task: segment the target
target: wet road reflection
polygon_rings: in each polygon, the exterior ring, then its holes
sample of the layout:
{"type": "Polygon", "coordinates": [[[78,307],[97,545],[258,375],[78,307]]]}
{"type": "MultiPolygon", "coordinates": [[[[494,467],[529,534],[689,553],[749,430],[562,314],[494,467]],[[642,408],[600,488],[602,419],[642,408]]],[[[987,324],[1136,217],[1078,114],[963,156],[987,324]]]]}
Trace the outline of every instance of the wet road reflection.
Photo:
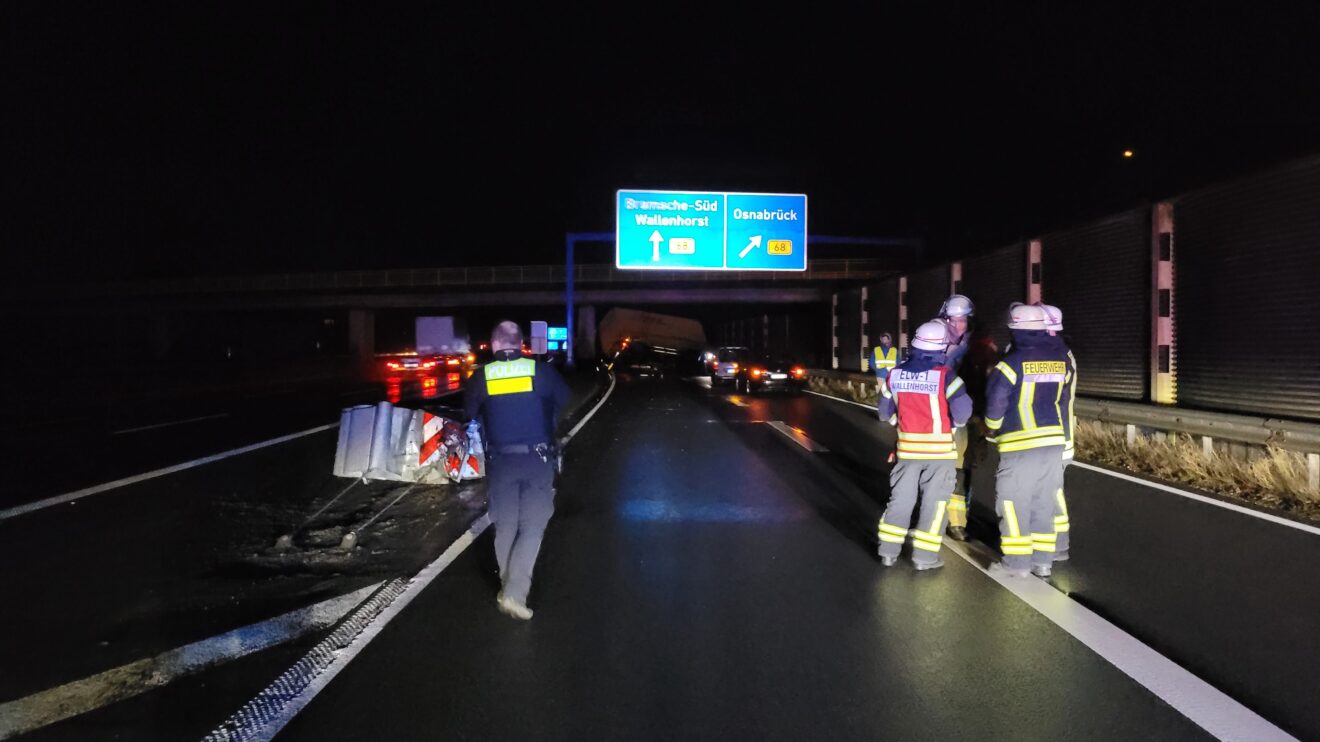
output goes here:
{"type": "Polygon", "coordinates": [[[393,404],[398,404],[403,401],[433,399],[461,388],[462,382],[460,373],[455,372],[439,376],[390,376],[385,379],[385,394],[388,401],[393,404]]]}

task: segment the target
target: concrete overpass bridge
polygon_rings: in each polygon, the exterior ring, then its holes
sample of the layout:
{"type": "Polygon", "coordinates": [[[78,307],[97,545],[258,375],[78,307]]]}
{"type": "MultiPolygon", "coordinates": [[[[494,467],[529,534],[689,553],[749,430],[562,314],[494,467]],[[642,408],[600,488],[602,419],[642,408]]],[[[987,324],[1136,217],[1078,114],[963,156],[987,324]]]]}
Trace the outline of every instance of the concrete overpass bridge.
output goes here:
{"type": "MultiPolygon", "coordinates": [[[[31,319],[34,325],[60,328],[53,334],[86,333],[88,320],[110,325],[99,332],[142,349],[148,357],[165,358],[195,318],[258,315],[296,317],[325,311],[346,315],[349,351],[367,363],[376,350],[376,313],[413,310],[461,313],[465,310],[505,307],[547,310],[575,305],[569,323],[580,348],[593,347],[596,308],[620,305],[778,306],[784,309],[828,306],[837,291],[895,276],[916,250],[906,249],[875,259],[818,258],[809,261],[807,271],[790,273],[746,271],[627,271],[608,264],[589,263],[573,265],[571,289],[566,265],[463,266],[383,270],[290,273],[238,276],[203,276],[111,282],[55,289],[48,286],[13,287],[0,301],[14,315],[31,319]]],[[[257,330],[238,330],[244,337],[257,330]]]]}
{"type": "MultiPolygon", "coordinates": [[[[54,295],[44,290],[20,291],[8,297],[30,305],[91,303],[131,310],[167,310],[374,309],[441,307],[552,306],[565,304],[568,270],[563,264],[432,268],[155,279],[84,286],[71,295],[54,295]]],[[[588,264],[574,266],[576,302],[587,304],[637,303],[646,304],[727,303],[784,304],[826,302],[837,286],[858,284],[896,274],[899,268],[893,260],[863,259],[820,259],[811,261],[804,273],[778,273],[743,271],[626,271],[610,265],[588,264]]]]}

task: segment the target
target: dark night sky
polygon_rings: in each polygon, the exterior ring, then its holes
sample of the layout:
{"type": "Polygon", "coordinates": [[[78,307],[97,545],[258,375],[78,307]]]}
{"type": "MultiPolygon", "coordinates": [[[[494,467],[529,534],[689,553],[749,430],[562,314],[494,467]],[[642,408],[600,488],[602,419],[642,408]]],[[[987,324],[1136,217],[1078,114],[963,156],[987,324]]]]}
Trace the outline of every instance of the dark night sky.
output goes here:
{"type": "Polygon", "coordinates": [[[808,192],[813,233],[926,236],[936,255],[973,252],[1320,149],[1320,3],[1252,3],[1226,10],[1207,3],[1103,3],[1085,11],[1070,3],[942,3],[864,4],[852,12],[623,2],[589,10],[516,9],[510,4],[425,3],[408,12],[348,4],[177,4],[132,10],[126,4],[6,3],[0,58],[3,69],[3,238],[8,281],[63,275],[102,277],[560,261],[564,231],[611,230],[613,190],[627,186],[808,192]]]}

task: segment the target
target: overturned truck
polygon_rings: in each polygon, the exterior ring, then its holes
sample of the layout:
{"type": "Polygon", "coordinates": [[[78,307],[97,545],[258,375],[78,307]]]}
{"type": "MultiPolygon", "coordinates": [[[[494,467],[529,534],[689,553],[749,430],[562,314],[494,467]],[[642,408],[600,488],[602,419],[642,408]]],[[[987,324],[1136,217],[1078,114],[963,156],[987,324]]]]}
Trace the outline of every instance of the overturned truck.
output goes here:
{"type": "Polygon", "coordinates": [[[613,308],[606,313],[599,326],[599,338],[602,351],[608,356],[614,355],[631,343],[645,344],[661,352],[676,353],[705,348],[706,338],[701,323],[692,319],[626,308],[613,308]]]}

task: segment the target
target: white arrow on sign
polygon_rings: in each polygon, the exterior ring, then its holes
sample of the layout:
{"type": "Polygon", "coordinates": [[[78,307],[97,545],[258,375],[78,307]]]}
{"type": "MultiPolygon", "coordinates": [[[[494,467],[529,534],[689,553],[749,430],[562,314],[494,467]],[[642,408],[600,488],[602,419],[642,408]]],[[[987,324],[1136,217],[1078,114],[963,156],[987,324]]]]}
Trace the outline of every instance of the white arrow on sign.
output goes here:
{"type": "Polygon", "coordinates": [[[752,249],[761,246],[762,236],[758,235],[751,237],[747,246],[743,248],[738,257],[741,259],[745,258],[752,249]]]}
{"type": "Polygon", "coordinates": [[[658,262],[660,259],[660,245],[663,240],[663,238],[659,232],[655,230],[649,239],[653,246],[653,262],[658,262]]]}

